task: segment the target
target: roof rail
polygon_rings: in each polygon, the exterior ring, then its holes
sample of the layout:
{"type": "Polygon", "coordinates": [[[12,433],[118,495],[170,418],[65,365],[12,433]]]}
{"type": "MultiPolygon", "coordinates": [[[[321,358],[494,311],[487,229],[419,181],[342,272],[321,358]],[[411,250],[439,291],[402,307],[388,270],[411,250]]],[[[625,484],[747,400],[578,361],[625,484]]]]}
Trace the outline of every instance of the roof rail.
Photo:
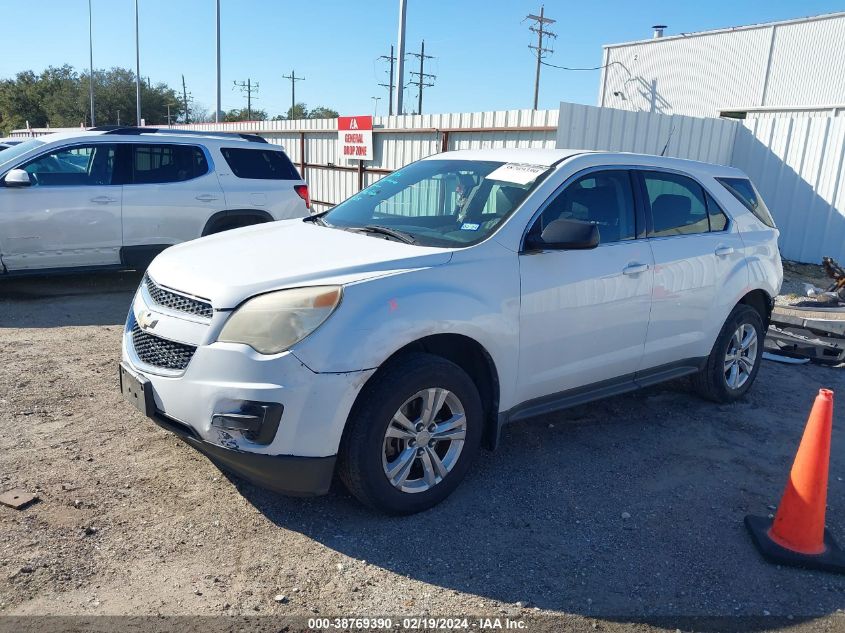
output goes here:
{"type": "Polygon", "coordinates": [[[156,133],[180,135],[212,137],[227,138],[238,138],[253,142],[268,143],[266,139],[256,134],[227,132],[208,131],[200,130],[188,130],[169,128],[160,128],[113,125],[105,125],[88,128],[89,131],[99,131],[105,134],[126,135],[131,135],[152,134],[156,133]]]}

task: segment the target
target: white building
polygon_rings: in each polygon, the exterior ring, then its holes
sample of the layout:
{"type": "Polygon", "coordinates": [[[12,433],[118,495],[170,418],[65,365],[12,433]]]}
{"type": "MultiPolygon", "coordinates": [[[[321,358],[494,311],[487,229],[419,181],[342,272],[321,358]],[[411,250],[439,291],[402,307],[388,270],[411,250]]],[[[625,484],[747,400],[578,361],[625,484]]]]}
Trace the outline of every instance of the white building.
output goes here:
{"type": "Polygon", "coordinates": [[[663,36],[662,28],[656,27],[653,39],[605,46],[598,105],[610,108],[708,117],[750,111],[792,112],[806,109],[827,116],[845,113],[845,12],[811,17],[708,31],[663,36]]]}

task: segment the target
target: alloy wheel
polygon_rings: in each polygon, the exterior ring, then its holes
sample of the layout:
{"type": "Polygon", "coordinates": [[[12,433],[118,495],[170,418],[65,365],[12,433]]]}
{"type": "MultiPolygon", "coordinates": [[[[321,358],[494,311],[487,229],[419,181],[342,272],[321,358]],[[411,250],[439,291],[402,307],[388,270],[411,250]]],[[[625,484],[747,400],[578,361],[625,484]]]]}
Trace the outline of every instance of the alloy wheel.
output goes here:
{"type": "Polygon", "coordinates": [[[393,416],[386,430],[383,443],[382,462],[384,473],[391,485],[403,492],[410,493],[425,492],[441,482],[455,466],[463,449],[466,436],[467,425],[464,407],[456,395],[447,389],[435,387],[421,390],[406,400],[393,416]]]}
{"type": "Polygon", "coordinates": [[[732,389],[740,389],[750,378],[757,360],[758,340],[756,329],[750,323],[743,323],[734,333],[729,341],[724,363],[724,373],[727,386],[732,389]]]}

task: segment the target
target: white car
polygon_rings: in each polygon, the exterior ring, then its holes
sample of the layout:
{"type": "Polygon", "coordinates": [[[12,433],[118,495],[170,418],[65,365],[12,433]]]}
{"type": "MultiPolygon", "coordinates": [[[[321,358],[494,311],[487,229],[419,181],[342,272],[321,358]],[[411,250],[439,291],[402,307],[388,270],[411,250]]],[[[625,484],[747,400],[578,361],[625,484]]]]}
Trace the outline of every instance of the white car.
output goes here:
{"type": "Polygon", "coordinates": [[[0,152],[0,275],[47,273],[60,269],[143,268],[161,251],[176,243],[233,228],[269,221],[308,216],[308,188],[282,149],[255,135],[126,127],[107,127],[70,133],[58,133],[31,139],[0,152]]]}
{"type": "Polygon", "coordinates": [[[226,468],[266,487],[291,494],[325,494],[336,469],[350,491],[367,505],[389,513],[411,513],[432,507],[456,488],[482,444],[493,447],[506,423],[690,374],[702,395],[724,403],[741,397],[751,386],[760,367],[764,333],[782,278],[776,227],[748,177],[736,169],[676,159],[617,153],[503,149],[442,153],[401,168],[324,214],[212,236],[171,248],[154,260],[136,295],[125,328],[120,374],[123,394],[145,414],[226,468]]]}

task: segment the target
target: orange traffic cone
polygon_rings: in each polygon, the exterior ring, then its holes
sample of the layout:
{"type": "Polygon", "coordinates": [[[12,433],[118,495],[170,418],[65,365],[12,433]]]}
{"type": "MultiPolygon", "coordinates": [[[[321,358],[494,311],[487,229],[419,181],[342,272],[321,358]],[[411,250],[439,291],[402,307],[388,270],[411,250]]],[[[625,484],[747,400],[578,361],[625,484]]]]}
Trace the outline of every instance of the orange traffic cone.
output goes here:
{"type": "Polygon", "coordinates": [[[744,521],[757,547],[766,559],[774,563],[845,573],[845,555],[825,528],[825,516],[832,423],[833,391],[821,388],[812,409],[778,510],[773,522],[765,517],[747,516],[744,521]]]}

